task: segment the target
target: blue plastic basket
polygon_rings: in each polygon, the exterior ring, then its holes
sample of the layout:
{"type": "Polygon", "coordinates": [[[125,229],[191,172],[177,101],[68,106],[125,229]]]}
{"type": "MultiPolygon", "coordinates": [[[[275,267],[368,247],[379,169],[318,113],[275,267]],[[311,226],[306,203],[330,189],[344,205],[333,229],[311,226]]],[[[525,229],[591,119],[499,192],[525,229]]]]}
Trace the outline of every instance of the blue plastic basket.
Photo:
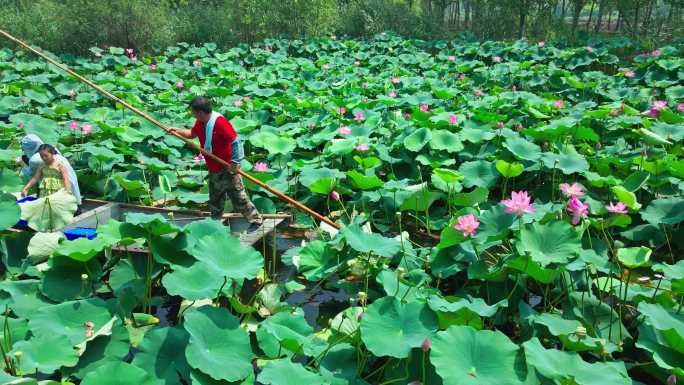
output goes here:
{"type": "Polygon", "coordinates": [[[68,241],[74,240],[80,238],[94,239],[97,235],[95,228],[81,227],[76,227],[71,229],[63,231],[68,241]]]}

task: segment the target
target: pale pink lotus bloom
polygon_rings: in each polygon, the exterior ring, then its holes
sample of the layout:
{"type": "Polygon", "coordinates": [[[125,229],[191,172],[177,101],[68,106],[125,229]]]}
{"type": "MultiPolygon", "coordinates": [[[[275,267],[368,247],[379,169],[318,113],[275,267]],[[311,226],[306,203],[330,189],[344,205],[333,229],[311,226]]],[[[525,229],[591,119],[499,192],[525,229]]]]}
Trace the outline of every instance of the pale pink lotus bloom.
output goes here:
{"type": "Polygon", "coordinates": [[[365,119],[365,115],[363,112],[359,111],[354,114],[354,117],[355,121],[359,122],[363,122],[365,119]]]}
{"type": "Polygon", "coordinates": [[[15,158],[15,162],[18,163],[23,163],[23,158],[20,156],[19,156],[15,158]]]}
{"type": "Polygon", "coordinates": [[[369,87],[369,84],[367,83],[363,83],[362,85],[362,89],[363,88],[365,89],[369,87]]]}
{"type": "Polygon", "coordinates": [[[241,100],[235,100],[237,101],[233,101],[235,102],[233,103],[235,107],[239,108],[245,103],[241,100]]]}
{"type": "Polygon", "coordinates": [[[476,231],[480,224],[479,220],[472,214],[467,214],[457,218],[457,223],[453,227],[457,230],[463,232],[464,237],[470,237],[475,235],[476,231]]]}
{"type": "Polygon", "coordinates": [[[494,56],[493,58],[493,62],[496,63],[500,63],[502,62],[502,58],[499,56],[494,56]]]}
{"type": "Polygon", "coordinates": [[[609,111],[609,115],[613,117],[615,117],[619,115],[620,113],[621,112],[617,109],[612,109],[609,111]]]}
{"type": "Polygon", "coordinates": [[[421,345],[421,349],[425,352],[427,352],[430,350],[431,346],[431,342],[429,338],[427,336],[422,343],[421,345]]]}
{"type": "Polygon", "coordinates": [[[584,48],[588,51],[586,52],[593,53],[594,49],[593,47],[589,46],[588,46],[584,48]]]}
{"type": "Polygon", "coordinates": [[[611,201],[606,207],[607,211],[611,213],[618,214],[627,214],[628,212],[627,208],[625,204],[621,202],[616,203],[618,204],[613,204],[611,201]]]}
{"type": "Polygon", "coordinates": [[[329,64],[323,64],[322,67],[322,69],[326,70],[330,68],[329,64]]]}
{"type": "Polygon", "coordinates": [[[511,89],[512,89],[513,92],[517,92],[517,87],[516,85],[512,85],[511,89]]]}
{"type": "Polygon", "coordinates": [[[447,57],[448,61],[452,61],[452,62],[456,60],[456,56],[452,55],[451,55],[447,57]]]}
{"type": "Polygon", "coordinates": [[[505,125],[502,121],[498,121],[497,123],[497,127],[500,129],[502,129],[506,126],[505,125]]]}
{"type": "Polygon", "coordinates": [[[522,131],[524,127],[523,126],[523,125],[519,123],[515,125],[515,130],[518,131],[522,131]]]}
{"type": "Polygon", "coordinates": [[[397,96],[397,92],[393,90],[389,92],[388,96],[392,98],[396,97],[397,96]]]}
{"type": "Polygon", "coordinates": [[[657,49],[653,51],[649,54],[652,55],[650,56],[657,57],[661,55],[661,51],[657,49]]]}
{"type": "Polygon", "coordinates": [[[422,103],[424,104],[420,104],[419,109],[423,112],[428,112],[429,110],[429,106],[430,105],[422,103]]]}
{"type": "Polygon", "coordinates": [[[336,40],[337,39],[336,35],[331,35],[330,38],[332,40],[336,40]]]}
{"type": "Polygon", "coordinates": [[[521,191],[517,192],[513,191],[511,194],[511,198],[502,200],[501,202],[506,207],[505,211],[510,214],[515,214],[521,216],[526,213],[532,213],[536,212],[536,210],[531,203],[531,198],[527,191],[521,191]]]}
{"type": "Polygon", "coordinates": [[[76,121],[71,121],[69,127],[72,130],[77,130],[79,127],[79,123],[76,121]]]}
{"type": "Polygon", "coordinates": [[[184,88],[184,84],[183,80],[180,80],[176,82],[176,85],[175,83],[177,89],[182,89],[184,88]]]}
{"type": "Polygon", "coordinates": [[[134,62],[137,62],[137,56],[134,55],[130,57],[130,60],[134,62]]]}
{"type": "Polygon", "coordinates": [[[411,114],[408,112],[406,112],[404,118],[405,116],[405,120],[410,120],[411,118],[411,114]]]}
{"type": "Polygon", "coordinates": [[[198,67],[200,67],[202,64],[201,60],[197,59],[193,61],[193,66],[198,67]]]}
{"type": "Polygon", "coordinates": [[[103,55],[99,52],[95,52],[94,55],[95,57],[99,58],[103,55]]]}
{"type": "Polygon", "coordinates": [[[244,100],[242,101],[249,102],[251,101],[251,98],[248,96],[244,96],[242,99],[244,100]]]}
{"type": "Polygon", "coordinates": [[[342,126],[338,129],[338,133],[342,135],[347,135],[351,134],[351,129],[347,126],[342,126]]]}
{"type": "Polygon", "coordinates": [[[128,71],[127,69],[123,68],[123,70],[122,68],[120,72],[123,76],[127,75],[128,71]]]}
{"type": "Polygon", "coordinates": [[[340,199],[340,194],[336,191],[332,191],[330,194],[330,198],[336,201],[339,201],[340,199]]]}
{"type": "Polygon", "coordinates": [[[661,100],[657,100],[653,102],[651,109],[657,111],[661,111],[665,109],[668,105],[667,101],[661,100]]]}
{"type": "Polygon", "coordinates": [[[585,195],[584,189],[583,185],[580,184],[576,182],[575,182],[571,184],[566,183],[562,183],[559,187],[562,193],[567,197],[577,196],[581,196],[585,195]]]}
{"type": "Polygon", "coordinates": [[[269,168],[268,167],[267,163],[263,162],[256,162],[254,165],[254,171],[259,172],[267,172],[269,168]]]}
{"type": "Polygon", "coordinates": [[[134,49],[130,48],[128,48],[127,47],[126,52],[128,55],[132,55],[134,53],[134,49]]]}
{"type": "Polygon", "coordinates": [[[474,91],[474,95],[478,97],[480,97],[484,94],[483,93],[481,90],[477,89],[474,91]]]}
{"type": "Polygon", "coordinates": [[[196,163],[200,162],[204,160],[204,158],[203,154],[199,153],[201,154],[199,154],[193,158],[193,161],[196,163]]]}
{"type": "Polygon", "coordinates": [[[680,103],[679,105],[678,103],[677,110],[680,112],[684,112],[684,103],[680,103]]]}
{"type": "Polygon", "coordinates": [[[81,126],[81,130],[83,134],[87,135],[91,133],[93,128],[92,124],[86,123],[81,126]]]}
{"type": "Polygon", "coordinates": [[[355,147],[356,150],[362,152],[367,151],[369,150],[369,146],[366,144],[360,144],[355,147]]]}
{"type": "Polygon", "coordinates": [[[338,114],[343,115],[346,113],[346,108],[342,106],[337,109],[338,114]]]}
{"type": "Polygon", "coordinates": [[[314,129],[316,127],[316,123],[314,122],[312,122],[308,124],[308,126],[310,129],[314,129]]]}
{"type": "Polygon", "coordinates": [[[139,164],[140,164],[144,165],[145,163],[144,159],[140,158],[142,159],[138,159],[139,164]]]}
{"type": "Polygon", "coordinates": [[[537,45],[539,45],[537,46],[541,48],[545,47],[545,41],[539,41],[537,45]]]}
{"type": "Polygon", "coordinates": [[[149,67],[151,70],[155,70],[157,67],[157,65],[155,63],[151,63],[150,65],[149,63],[149,67]]]}
{"type": "Polygon", "coordinates": [[[571,196],[568,201],[566,209],[572,216],[572,224],[576,225],[580,222],[581,218],[588,216],[588,205],[582,202],[575,196],[571,196]]]}
{"type": "Polygon", "coordinates": [[[453,114],[451,115],[450,115],[448,119],[450,124],[453,125],[457,124],[458,120],[458,116],[453,114]]]}
{"type": "Polygon", "coordinates": [[[392,77],[391,80],[392,83],[395,84],[399,84],[401,81],[400,77],[392,77]]]}
{"type": "Polygon", "coordinates": [[[555,107],[560,109],[564,108],[564,101],[562,99],[558,99],[553,102],[553,104],[555,107]]]}
{"type": "Polygon", "coordinates": [[[625,73],[625,77],[629,78],[633,78],[637,75],[636,74],[634,71],[628,70],[625,73]]]}

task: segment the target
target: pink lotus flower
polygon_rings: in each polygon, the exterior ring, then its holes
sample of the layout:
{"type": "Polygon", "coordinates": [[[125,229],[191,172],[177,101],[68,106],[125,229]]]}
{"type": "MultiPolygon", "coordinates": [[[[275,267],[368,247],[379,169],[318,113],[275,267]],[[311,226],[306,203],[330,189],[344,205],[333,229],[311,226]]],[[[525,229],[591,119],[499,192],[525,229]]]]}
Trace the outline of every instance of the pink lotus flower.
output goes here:
{"type": "Polygon", "coordinates": [[[425,338],[421,345],[421,349],[425,352],[427,352],[430,350],[431,346],[431,342],[429,338],[425,338]]]}
{"type": "Polygon", "coordinates": [[[564,101],[562,99],[558,99],[553,102],[553,104],[555,107],[560,109],[564,108],[564,101]]]}
{"type": "Polygon", "coordinates": [[[87,135],[91,133],[93,128],[92,124],[86,123],[81,126],[81,130],[83,134],[87,135]]]}
{"type": "Polygon", "coordinates": [[[103,55],[99,52],[95,52],[94,55],[96,58],[99,58],[103,55]]]}
{"type": "Polygon", "coordinates": [[[588,47],[585,47],[586,51],[590,53],[593,53],[594,49],[594,48],[590,46],[586,46],[588,47]]]}
{"type": "Polygon", "coordinates": [[[657,49],[653,51],[650,54],[650,56],[655,57],[657,57],[661,55],[661,51],[657,49]]]}
{"type": "Polygon", "coordinates": [[[367,83],[363,83],[362,86],[362,88],[367,89],[369,86],[369,84],[367,83]]]}
{"type": "Polygon", "coordinates": [[[354,114],[354,120],[358,122],[363,122],[365,119],[365,115],[363,112],[359,111],[354,114]]]}
{"type": "Polygon", "coordinates": [[[234,106],[238,108],[243,107],[241,106],[245,103],[241,100],[237,100],[233,102],[234,106]]]}
{"type": "Polygon", "coordinates": [[[517,87],[516,85],[512,85],[511,89],[513,93],[514,92],[517,92],[517,87]]]}
{"type": "Polygon", "coordinates": [[[483,92],[481,90],[477,89],[474,91],[474,95],[477,97],[481,97],[483,94],[483,92]]]}
{"type": "Polygon", "coordinates": [[[411,118],[411,114],[408,112],[406,112],[404,118],[405,116],[405,120],[410,120],[411,118]]]}
{"type": "Polygon", "coordinates": [[[634,71],[628,70],[624,73],[625,77],[629,78],[633,78],[637,75],[636,74],[634,71]]]}
{"type": "Polygon", "coordinates": [[[338,114],[343,115],[346,113],[346,108],[344,107],[339,107],[337,110],[338,114]]]}
{"type": "Polygon", "coordinates": [[[448,119],[450,124],[453,125],[457,124],[458,120],[458,116],[453,114],[451,115],[450,115],[448,119]]]}
{"type": "Polygon", "coordinates": [[[582,202],[575,196],[571,196],[568,201],[566,209],[572,216],[572,224],[576,225],[580,222],[581,218],[588,216],[588,205],[582,202]]]}
{"type": "Polygon", "coordinates": [[[475,235],[476,231],[480,224],[479,220],[472,214],[467,214],[457,218],[457,223],[453,227],[457,230],[463,232],[464,237],[469,237],[475,235]]]}
{"type": "Polygon", "coordinates": [[[202,64],[201,60],[197,59],[193,61],[193,66],[198,67],[200,67],[202,64]]]}
{"type": "Polygon", "coordinates": [[[388,96],[392,98],[396,97],[397,96],[397,92],[393,90],[389,92],[388,96]]]}
{"type": "Polygon", "coordinates": [[[183,80],[178,80],[180,81],[177,81],[175,85],[177,89],[182,89],[184,88],[184,84],[183,80]]]}
{"type": "Polygon", "coordinates": [[[369,146],[366,144],[360,144],[356,146],[355,149],[360,152],[364,152],[369,150],[369,146]]]}
{"type": "Polygon", "coordinates": [[[652,110],[661,111],[665,109],[668,105],[667,101],[661,100],[657,100],[655,101],[654,101],[651,108],[652,110]]]}
{"type": "Polygon", "coordinates": [[[399,84],[401,81],[400,77],[392,77],[391,80],[392,83],[395,84],[399,84]]]}
{"type": "Polygon", "coordinates": [[[334,191],[333,190],[330,194],[330,198],[336,201],[339,201],[340,199],[340,194],[338,192],[334,191]]]}
{"type": "Polygon", "coordinates": [[[616,203],[618,204],[613,204],[611,201],[606,207],[607,211],[611,213],[618,214],[627,214],[628,212],[627,208],[625,204],[621,202],[616,203]]]}
{"type": "Polygon", "coordinates": [[[155,63],[151,63],[150,65],[149,63],[149,67],[151,70],[155,70],[157,67],[157,65],[155,63]]]}
{"type": "Polygon", "coordinates": [[[338,133],[342,135],[347,135],[351,134],[351,129],[347,126],[342,126],[338,129],[338,133]]]}
{"type": "Polygon", "coordinates": [[[523,125],[519,123],[515,125],[515,130],[519,132],[520,131],[522,131],[524,127],[523,126],[523,125]]]}
{"type": "Polygon", "coordinates": [[[497,123],[497,127],[500,129],[502,129],[506,126],[505,125],[502,121],[498,121],[497,123]]]}
{"type": "Polygon", "coordinates": [[[575,183],[570,184],[566,183],[562,183],[559,187],[562,193],[567,197],[577,196],[581,196],[585,195],[585,193],[581,184],[575,182],[575,183]]]}
{"type": "Polygon", "coordinates": [[[197,163],[203,161],[204,159],[203,153],[202,155],[201,153],[199,154],[193,158],[193,162],[197,163]]]}
{"type": "Polygon", "coordinates": [[[330,38],[332,40],[336,40],[337,39],[336,35],[331,35],[330,38]]]}
{"type": "Polygon", "coordinates": [[[69,127],[72,130],[77,130],[79,127],[79,123],[76,121],[71,121],[69,127]]]}
{"type": "Polygon", "coordinates": [[[314,122],[312,122],[308,124],[308,126],[310,129],[314,129],[316,127],[316,123],[314,122]]]}
{"type": "Polygon", "coordinates": [[[429,110],[429,105],[427,104],[420,104],[419,109],[423,112],[428,112],[429,110]]]}
{"type": "Polygon", "coordinates": [[[513,191],[511,194],[511,198],[502,200],[501,202],[506,207],[505,211],[510,214],[515,214],[521,216],[526,213],[532,213],[536,212],[536,210],[531,203],[531,198],[527,191],[521,191],[517,192],[513,191]]]}
{"type": "Polygon", "coordinates": [[[539,45],[537,46],[541,48],[545,47],[545,41],[539,41],[537,45],[539,45]]]}
{"type": "Polygon", "coordinates": [[[268,167],[267,163],[263,162],[256,162],[254,165],[254,171],[259,172],[267,172],[269,168],[268,167]]]}
{"type": "Polygon", "coordinates": [[[451,55],[449,56],[448,56],[447,60],[449,61],[453,61],[452,62],[456,60],[456,56],[452,55],[451,55]]]}
{"type": "Polygon", "coordinates": [[[68,94],[71,98],[72,97],[76,96],[77,93],[75,89],[69,89],[68,94]]]}
{"type": "Polygon", "coordinates": [[[493,62],[496,63],[500,63],[502,62],[502,58],[499,56],[494,56],[493,58],[493,62]]]}
{"type": "Polygon", "coordinates": [[[22,129],[26,126],[25,125],[23,121],[19,121],[17,124],[18,128],[22,129]]]}
{"type": "Polygon", "coordinates": [[[684,103],[679,103],[681,104],[678,104],[677,108],[678,112],[684,112],[684,103]]]}
{"type": "Polygon", "coordinates": [[[134,49],[130,48],[127,48],[126,50],[126,54],[131,55],[134,53],[134,49]]]}

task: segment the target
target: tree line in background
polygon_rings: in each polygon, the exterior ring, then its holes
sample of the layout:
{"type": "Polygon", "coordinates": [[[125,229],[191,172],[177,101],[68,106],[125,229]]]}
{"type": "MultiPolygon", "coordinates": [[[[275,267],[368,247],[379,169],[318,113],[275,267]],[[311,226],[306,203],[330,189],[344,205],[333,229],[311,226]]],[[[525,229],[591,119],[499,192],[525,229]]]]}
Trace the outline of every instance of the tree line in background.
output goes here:
{"type": "Polygon", "coordinates": [[[348,34],[356,37],[372,35],[384,31],[393,31],[405,36],[425,39],[448,38],[458,34],[480,39],[562,39],[570,41],[586,35],[623,35],[631,37],[648,46],[664,41],[682,39],[684,0],[161,0],[3,0],[0,6],[0,24],[4,29],[54,52],[83,54],[92,46],[109,45],[147,50],[169,46],[182,41],[190,43],[214,42],[222,46],[231,46],[241,43],[249,43],[270,37],[302,38],[327,34],[348,34]]]}

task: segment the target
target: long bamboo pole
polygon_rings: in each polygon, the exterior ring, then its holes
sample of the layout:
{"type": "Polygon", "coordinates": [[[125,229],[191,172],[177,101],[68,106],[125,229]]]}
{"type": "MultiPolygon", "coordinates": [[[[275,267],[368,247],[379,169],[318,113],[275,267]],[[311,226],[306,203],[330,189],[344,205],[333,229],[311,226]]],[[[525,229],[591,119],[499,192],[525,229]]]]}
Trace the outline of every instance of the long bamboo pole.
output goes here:
{"type": "MultiPolygon", "coordinates": [[[[191,140],[181,136],[172,131],[169,127],[158,121],[139,109],[131,105],[88,79],[77,73],[68,67],[11,35],[0,28],[0,34],[24,48],[37,55],[83,82],[109,98],[121,104],[130,110],[159,127],[167,133],[175,136],[182,140],[189,146],[203,154],[204,157],[210,158],[226,167],[230,167],[229,163],[213,154],[206,151],[191,140]]],[[[294,199],[239,169],[238,170],[239,174],[280,199],[306,214],[337,229],[342,227],[328,218],[320,214],[294,199]]]]}

